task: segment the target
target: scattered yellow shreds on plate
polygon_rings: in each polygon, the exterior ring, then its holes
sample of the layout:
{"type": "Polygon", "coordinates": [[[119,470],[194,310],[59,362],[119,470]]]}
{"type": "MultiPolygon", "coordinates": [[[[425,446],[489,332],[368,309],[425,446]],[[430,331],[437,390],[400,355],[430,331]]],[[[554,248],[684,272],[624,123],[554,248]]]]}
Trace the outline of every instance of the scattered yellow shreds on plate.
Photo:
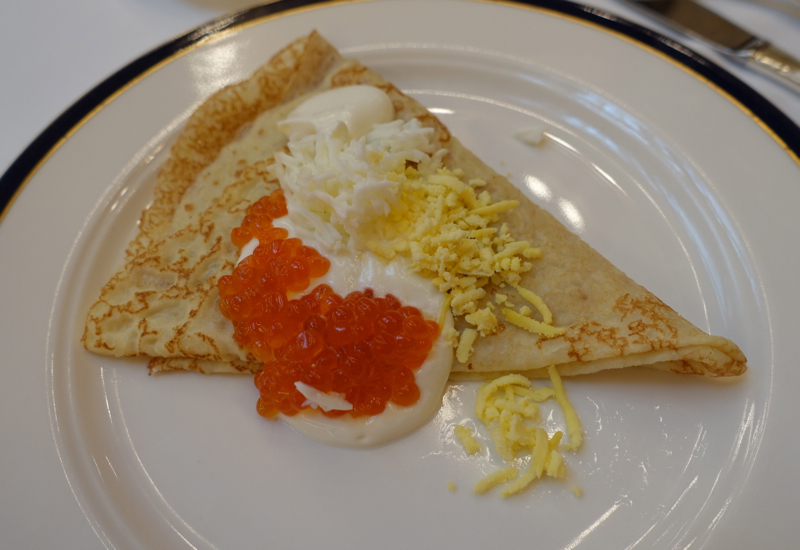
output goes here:
{"type": "Polygon", "coordinates": [[[473,489],[473,493],[478,494],[484,493],[496,485],[507,482],[515,478],[518,474],[517,468],[512,466],[493,472],[476,483],[473,489]]]}
{"type": "MultiPolygon", "coordinates": [[[[509,482],[500,494],[505,497],[518,493],[544,475],[556,478],[564,478],[565,466],[561,450],[577,451],[583,440],[583,431],[576,412],[567,397],[560,377],[555,366],[548,369],[553,387],[535,388],[528,378],[514,374],[502,376],[480,387],[476,399],[475,416],[487,426],[497,454],[507,462],[518,460],[520,453],[528,453],[529,463],[527,470],[520,475],[518,469],[512,466],[493,472],[479,481],[475,486],[473,493],[482,494],[497,485],[509,482]],[[539,403],[554,397],[564,414],[569,441],[562,444],[562,431],[556,431],[551,437],[539,424],[539,403]]],[[[457,424],[454,431],[469,455],[481,448],[469,428],[457,424]]],[[[575,486],[572,491],[579,496],[583,493],[575,486]]]]}
{"type": "Polygon", "coordinates": [[[479,443],[475,439],[472,430],[465,426],[461,425],[456,425],[454,428],[454,432],[464,448],[467,454],[471,455],[480,451],[481,447],[479,443]]]}

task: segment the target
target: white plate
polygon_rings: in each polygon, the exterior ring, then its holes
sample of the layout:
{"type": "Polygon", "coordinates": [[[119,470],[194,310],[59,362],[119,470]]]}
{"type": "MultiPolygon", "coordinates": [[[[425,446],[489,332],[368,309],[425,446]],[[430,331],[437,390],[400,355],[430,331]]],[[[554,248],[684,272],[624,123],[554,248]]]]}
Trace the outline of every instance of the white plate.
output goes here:
{"type": "MultiPolygon", "coordinates": [[[[797,384],[797,253],[786,242],[800,230],[793,207],[800,203],[800,166],[788,147],[800,150],[797,129],[762,99],[719,70],[634,27],[566,3],[546,2],[550,9],[442,0],[423,2],[387,1],[337,4],[265,17],[268,7],[233,20],[229,30],[170,44],[109,80],[96,100],[58,121],[45,137],[67,137],[52,148],[42,139],[29,153],[41,162],[20,176],[12,170],[3,179],[25,183],[0,225],[0,324],[4,364],[0,394],[3,538],[18,547],[111,548],[405,548],[486,547],[514,543],[547,548],[727,548],[768,540],[771,546],[791,546],[800,479],[791,459],[800,449],[791,416],[799,411],[790,389],[797,384]],[[588,433],[583,450],[568,458],[570,477],[565,481],[543,480],[516,498],[470,494],[473,483],[503,463],[489,452],[468,458],[450,433],[455,422],[471,421],[474,385],[452,385],[437,418],[413,436],[374,450],[345,450],[318,445],[257,416],[251,378],[182,374],[148,377],[143,362],[110,360],[84,352],[79,341],[86,309],[122,257],[169,141],[198,102],[219,87],[246,77],[280,47],[313,28],[432,109],[465,144],[617,265],[704,330],[734,339],[748,356],[750,372],[737,383],[722,383],[641,370],[567,380],[567,389],[588,433]],[[513,140],[515,131],[543,123],[552,137],[536,149],[513,140]],[[583,499],[573,496],[572,485],[583,488],[583,499]]],[[[547,422],[550,430],[563,426],[557,411],[547,422]]]]}

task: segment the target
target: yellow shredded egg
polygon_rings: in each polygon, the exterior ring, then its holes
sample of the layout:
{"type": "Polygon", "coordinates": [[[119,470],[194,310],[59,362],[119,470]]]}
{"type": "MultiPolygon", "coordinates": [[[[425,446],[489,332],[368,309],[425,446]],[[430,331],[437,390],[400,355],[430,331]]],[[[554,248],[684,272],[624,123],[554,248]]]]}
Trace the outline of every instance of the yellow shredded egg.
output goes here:
{"type": "Polygon", "coordinates": [[[559,449],[576,451],[583,441],[583,432],[576,413],[566,396],[561,379],[555,366],[548,369],[553,387],[535,388],[530,380],[522,375],[514,374],[502,376],[480,387],[476,399],[475,416],[487,426],[496,453],[507,462],[517,461],[520,453],[528,454],[529,464],[527,470],[520,475],[515,467],[513,477],[510,468],[497,471],[478,482],[474,492],[481,493],[498,484],[513,480],[500,493],[504,497],[516,494],[544,475],[561,479],[565,474],[564,458],[559,449]],[[570,440],[567,444],[561,444],[563,434],[559,430],[550,436],[539,424],[539,403],[554,398],[563,411],[570,440]]]}
{"type": "Polygon", "coordinates": [[[459,335],[456,329],[451,327],[445,329],[443,333],[443,338],[444,336],[446,342],[453,347],[457,347],[459,343],[459,335]]]}
{"type": "Polygon", "coordinates": [[[511,323],[528,331],[546,338],[551,338],[565,333],[565,328],[561,327],[554,327],[551,325],[540,322],[507,308],[504,308],[502,311],[506,319],[511,323]]]}
{"type": "Polygon", "coordinates": [[[455,492],[457,488],[454,482],[450,481],[449,483],[448,481],[448,488],[451,492],[455,492]]]}
{"type": "Polygon", "coordinates": [[[512,209],[519,205],[519,202],[514,200],[507,200],[485,206],[469,211],[467,215],[490,216],[495,215],[501,212],[512,209]]]}
{"type": "Polygon", "coordinates": [[[527,471],[504,489],[501,494],[504,498],[520,491],[526,487],[541,476],[545,469],[549,456],[548,436],[544,429],[538,427],[533,429],[533,438],[534,442],[532,446],[530,465],[527,471]]]}
{"type": "Polygon", "coordinates": [[[582,443],[583,439],[583,430],[576,412],[567,397],[564,389],[562,381],[555,366],[547,368],[553,385],[556,399],[563,411],[567,427],[567,430],[570,437],[570,443],[564,446],[566,449],[574,451],[578,449],[582,443]]]}
{"type": "Polygon", "coordinates": [[[471,455],[480,451],[481,447],[479,443],[475,439],[472,430],[465,426],[461,425],[455,425],[454,432],[464,448],[467,454],[471,455]]]}
{"type": "Polygon", "coordinates": [[[459,361],[464,362],[467,360],[472,352],[472,346],[478,335],[476,330],[467,328],[461,334],[456,352],[456,357],[459,361]]]}
{"type": "Polygon", "coordinates": [[[515,288],[523,298],[535,306],[542,316],[544,324],[552,324],[553,319],[550,310],[544,302],[539,296],[527,289],[515,285],[515,288]]]}
{"type": "Polygon", "coordinates": [[[477,482],[473,489],[473,493],[477,494],[481,494],[486,492],[493,487],[500,484],[505,483],[516,477],[519,473],[516,467],[511,466],[494,472],[488,475],[477,482]]]}
{"type": "MultiPolygon", "coordinates": [[[[487,308],[480,309],[466,315],[465,320],[476,327],[478,332],[484,335],[494,332],[498,324],[497,318],[490,308],[486,307],[487,308]]],[[[461,362],[467,362],[465,360],[461,362]]]]}
{"type": "Polygon", "coordinates": [[[425,174],[410,165],[405,171],[397,202],[388,215],[376,219],[373,240],[377,243],[395,243],[391,249],[410,258],[412,268],[423,275],[431,278],[439,290],[451,296],[450,306],[455,315],[460,315],[483,336],[493,333],[499,325],[495,314],[490,307],[479,308],[478,304],[486,295],[485,286],[491,281],[517,285],[522,274],[531,269],[533,265],[527,260],[540,256],[540,250],[531,247],[527,241],[515,241],[505,224],[498,228],[488,226],[498,221],[498,214],[516,206],[517,201],[501,201],[493,204],[487,192],[476,195],[475,188],[476,180],[464,184],[462,172],[439,168],[435,174],[425,174]]]}

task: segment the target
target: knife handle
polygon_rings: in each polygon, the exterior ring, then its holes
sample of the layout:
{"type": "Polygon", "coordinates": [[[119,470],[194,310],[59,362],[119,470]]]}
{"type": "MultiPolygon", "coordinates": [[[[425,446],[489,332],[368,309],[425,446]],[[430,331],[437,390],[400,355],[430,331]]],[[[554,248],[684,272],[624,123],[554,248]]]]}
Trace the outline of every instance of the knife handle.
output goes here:
{"type": "Polygon", "coordinates": [[[796,59],[768,43],[762,40],[756,39],[744,48],[736,52],[735,57],[767,76],[773,77],[777,81],[788,86],[796,93],[800,93],[800,62],[796,59]]]}

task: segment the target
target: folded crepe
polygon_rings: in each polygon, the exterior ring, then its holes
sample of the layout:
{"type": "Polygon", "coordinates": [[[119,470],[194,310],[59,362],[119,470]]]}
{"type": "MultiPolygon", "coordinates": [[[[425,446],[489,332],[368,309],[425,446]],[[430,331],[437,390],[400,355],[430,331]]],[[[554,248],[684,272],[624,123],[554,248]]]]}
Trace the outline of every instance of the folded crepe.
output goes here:
{"type": "MultiPolygon", "coordinates": [[[[266,170],[287,140],[276,124],[308,96],[335,87],[359,84],[376,86],[390,95],[398,120],[419,119],[423,126],[434,128],[435,142],[449,151],[443,162],[448,169],[462,169],[468,179],[483,179],[493,201],[516,200],[520,205],[499,215],[517,240],[525,240],[543,252],[518,284],[541,297],[552,313],[554,326],[566,328],[564,334],[546,339],[501,318],[495,333],[477,339],[467,363],[454,362],[451,378],[472,379],[512,372],[532,377],[547,377],[547,366],[556,365],[562,377],[638,365],[709,377],[736,376],[746,371],[746,358],[732,341],[704,333],[628,277],[466,149],[424,107],[357,62],[344,59],[316,32],[289,45],[246,81],[217,92],[192,115],[159,176],[153,205],[143,214],[139,234],[128,247],[124,264],[105,286],[89,312],[82,342],[89,351],[115,356],[148,356],[150,371],[189,370],[207,373],[256,372],[262,367],[252,355],[234,342],[232,324],[219,313],[218,278],[232,272],[239,253],[230,240],[231,230],[239,225],[249,205],[279,186],[266,170]],[[257,132],[262,138],[254,150],[242,150],[236,137],[243,132],[257,132]]],[[[483,305],[498,291],[515,298],[516,291],[507,287],[499,289],[489,283],[483,305]]],[[[468,326],[464,318],[455,319],[458,331],[468,326]]]]}

